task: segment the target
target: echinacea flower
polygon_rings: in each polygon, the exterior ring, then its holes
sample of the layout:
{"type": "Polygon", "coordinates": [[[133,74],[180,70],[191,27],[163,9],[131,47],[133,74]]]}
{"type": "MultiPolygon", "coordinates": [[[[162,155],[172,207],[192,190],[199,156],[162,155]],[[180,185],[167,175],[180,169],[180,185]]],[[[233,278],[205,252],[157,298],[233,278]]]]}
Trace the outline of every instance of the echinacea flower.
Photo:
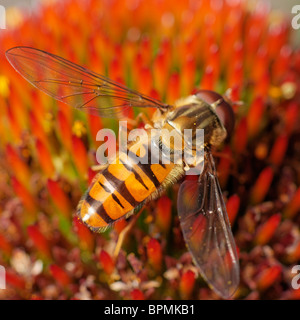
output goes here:
{"type": "MultiPolygon", "coordinates": [[[[94,234],[72,216],[83,193],[95,175],[96,151],[101,142],[96,140],[97,131],[105,127],[116,128],[115,121],[84,114],[50,98],[28,84],[13,70],[4,57],[5,51],[14,46],[32,46],[63,57],[152,97],[171,104],[181,97],[189,95],[200,89],[215,90],[232,101],[237,124],[220,150],[214,150],[219,179],[238,248],[241,267],[241,283],[233,298],[242,299],[299,299],[299,292],[291,287],[291,267],[300,260],[299,237],[300,189],[299,142],[300,52],[290,40],[291,29],[289,18],[273,12],[264,1],[250,2],[246,1],[208,0],[173,1],[169,0],[138,0],[90,1],[68,0],[40,4],[30,15],[21,9],[7,10],[7,29],[0,33],[1,60],[0,73],[0,262],[7,270],[7,286],[11,289],[1,293],[1,298],[34,299],[177,299],[209,299],[217,297],[201,279],[185,246],[176,212],[177,184],[159,199],[144,208],[137,222],[128,233],[117,258],[113,253],[119,234],[131,224],[124,219],[102,234],[94,234]],[[41,264],[38,274],[18,272],[15,249],[23,251],[32,265],[41,264]]],[[[134,118],[137,114],[131,111],[128,118],[134,118]]],[[[151,118],[152,112],[147,110],[146,115],[151,118]]]]}

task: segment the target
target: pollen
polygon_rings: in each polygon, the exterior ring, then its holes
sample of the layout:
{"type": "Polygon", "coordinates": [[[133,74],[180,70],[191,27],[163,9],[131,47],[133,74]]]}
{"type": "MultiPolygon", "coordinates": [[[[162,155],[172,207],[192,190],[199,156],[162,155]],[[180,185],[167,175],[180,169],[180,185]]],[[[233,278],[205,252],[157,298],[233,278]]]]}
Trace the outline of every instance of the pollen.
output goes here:
{"type": "Polygon", "coordinates": [[[75,135],[80,138],[81,137],[85,135],[86,133],[86,129],[82,121],[77,120],[76,122],[75,120],[72,130],[75,135]]]}
{"type": "Polygon", "coordinates": [[[0,76],[0,96],[4,97],[6,98],[9,94],[9,81],[7,77],[5,76],[0,76]]]}

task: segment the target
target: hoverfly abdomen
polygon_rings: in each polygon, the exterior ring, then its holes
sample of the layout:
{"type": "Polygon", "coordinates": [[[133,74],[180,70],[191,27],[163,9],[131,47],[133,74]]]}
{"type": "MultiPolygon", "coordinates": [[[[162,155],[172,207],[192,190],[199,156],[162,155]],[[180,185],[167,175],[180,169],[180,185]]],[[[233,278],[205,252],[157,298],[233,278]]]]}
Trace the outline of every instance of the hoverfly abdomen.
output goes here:
{"type": "MultiPolygon", "coordinates": [[[[140,155],[132,152],[132,144],[127,150],[127,154],[122,152],[118,153],[115,163],[110,164],[96,176],[91,186],[82,200],[79,205],[77,214],[82,221],[94,231],[100,232],[121,218],[127,217],[133,214],[135,208],[148,200],[150,196],[158,190],[163,182],[169,174],[174,166],[172,163],[166,165],[159,162],[151,164],[151,156],[150,149],[144,154],[149,159],[144,163],[135,161],[140,155]]],[[[142,141],[140,141],[137,144],[141,147],[142,141]]],[[[142,148],[135,148],[139,150],[142,148]]]]}

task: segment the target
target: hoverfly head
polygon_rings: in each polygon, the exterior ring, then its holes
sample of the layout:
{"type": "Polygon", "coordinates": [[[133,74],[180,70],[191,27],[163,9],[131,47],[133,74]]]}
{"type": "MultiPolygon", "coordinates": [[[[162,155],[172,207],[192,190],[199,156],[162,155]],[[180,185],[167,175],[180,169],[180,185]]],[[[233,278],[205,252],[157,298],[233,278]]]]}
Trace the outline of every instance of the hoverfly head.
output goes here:
{"type": "Polygon", "coordinates": [[[209,90],[200,90],[195,93],[197,97],[203,100],[212,106],[221,121],[227,132],[227,138],[228,136],[229,138],[233,131],[235,123],[235,119],[231,101],[225,95],[225,97],[213,91],[209,90]]]}

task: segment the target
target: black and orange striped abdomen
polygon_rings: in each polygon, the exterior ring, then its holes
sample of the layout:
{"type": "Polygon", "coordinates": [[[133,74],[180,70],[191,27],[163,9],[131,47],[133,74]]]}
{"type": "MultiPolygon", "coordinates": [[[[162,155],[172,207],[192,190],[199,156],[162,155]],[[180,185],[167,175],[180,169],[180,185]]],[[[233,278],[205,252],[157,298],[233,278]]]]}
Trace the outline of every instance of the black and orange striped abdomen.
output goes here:
{"type": "Polygon", "coordinates": [[[149,196],[159,188],[173,168],[175,164],[151,164],[150,157],[148,164],[135,163],[130,156],[130,150],[127,158],[126,154],[120,153],[116,160],[116,164],[110,164],[95,177],[94,181],[79,205],[78,214],[79,218],[89,227],[94,231],[101,231],[122,217],[131,215],[135,208],[146,201],[149,196]]]}

